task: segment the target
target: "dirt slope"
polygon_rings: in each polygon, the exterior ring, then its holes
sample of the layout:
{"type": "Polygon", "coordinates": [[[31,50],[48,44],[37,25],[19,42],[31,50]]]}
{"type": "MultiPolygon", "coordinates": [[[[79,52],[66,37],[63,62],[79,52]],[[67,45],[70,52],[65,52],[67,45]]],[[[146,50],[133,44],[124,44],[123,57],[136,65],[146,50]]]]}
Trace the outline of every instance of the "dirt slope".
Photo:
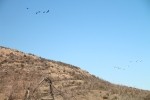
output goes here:
{"type": "Polygon", "coordinates": [[[150,92],[134,88],[123,86],[115,85],[103,80],[98,78],[93,75],[90,74],[86,71],[82,70],[78,67],[68,64],[63,63],[61,62],[50,60],[45,59],[31,54],[27,54],[16,50],[3,47],[0,47],[0,100],[150,100],[150,95],[149,97],[150,92]]]}

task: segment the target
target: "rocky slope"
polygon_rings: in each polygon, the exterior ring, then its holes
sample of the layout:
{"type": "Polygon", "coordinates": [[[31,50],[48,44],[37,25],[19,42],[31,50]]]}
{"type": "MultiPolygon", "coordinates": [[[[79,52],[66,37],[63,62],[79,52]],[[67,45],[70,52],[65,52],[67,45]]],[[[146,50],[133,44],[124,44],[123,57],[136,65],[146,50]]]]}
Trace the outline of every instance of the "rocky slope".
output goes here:
{"type": "Polygon", "coordinates": [[[98,78],[93,75],[92,75],[86,71],[82,70],[78,67],[60,62],[51,60],[49,60],[36,56],[32,54],[28,54],[21,52],[17,50],[11,49],[4,47],[0,47],[0,100],[150,100],[150,92],[134,88],[123,86],[115,85],[103,80],[98,78]]]}

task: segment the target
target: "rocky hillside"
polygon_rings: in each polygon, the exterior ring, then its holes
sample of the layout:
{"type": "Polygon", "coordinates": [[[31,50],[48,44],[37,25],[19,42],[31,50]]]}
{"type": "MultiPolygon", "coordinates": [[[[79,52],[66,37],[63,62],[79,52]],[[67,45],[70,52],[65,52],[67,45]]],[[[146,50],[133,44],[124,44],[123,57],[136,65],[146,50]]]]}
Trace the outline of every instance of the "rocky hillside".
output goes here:
{"type": "Polygon", "coordinates": [[[51,60],[49,60],[36,56],[32,54],[27,54],[16,50],[3,47],[0,47],[0,100],[150,100],[150,92],[134,88],[123,86],[115,85],[103,80],[98,78],[93,75],[92,75],[86,71],[82,70],[78,67],[60,62],[51,60]]]}

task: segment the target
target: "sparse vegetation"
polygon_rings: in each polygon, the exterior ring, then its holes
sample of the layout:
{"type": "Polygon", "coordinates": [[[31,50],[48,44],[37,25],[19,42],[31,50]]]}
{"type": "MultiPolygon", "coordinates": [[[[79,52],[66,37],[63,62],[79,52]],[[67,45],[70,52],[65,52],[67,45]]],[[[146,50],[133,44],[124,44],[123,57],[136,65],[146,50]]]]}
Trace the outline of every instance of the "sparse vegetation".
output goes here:
{"type": "Polygon", "coordinates": [[[150,100],[150,94],[149,94],[143,99],[146,100],[150,100]]]}
{"type": "Polygon", "coordinates": [[[26,54],[17,50],[15,50],[3,47],[0,47],[0,100],[55,100],[150,100],[150,92],[148,91],[141,90],[134,88],[112,84],[93,75],[91,75],[86,71],[81,70],[80,68],[72,65],[61,62],[50,60],[48,60],[44,58],[38,57],[32,54],[26,54]]]}

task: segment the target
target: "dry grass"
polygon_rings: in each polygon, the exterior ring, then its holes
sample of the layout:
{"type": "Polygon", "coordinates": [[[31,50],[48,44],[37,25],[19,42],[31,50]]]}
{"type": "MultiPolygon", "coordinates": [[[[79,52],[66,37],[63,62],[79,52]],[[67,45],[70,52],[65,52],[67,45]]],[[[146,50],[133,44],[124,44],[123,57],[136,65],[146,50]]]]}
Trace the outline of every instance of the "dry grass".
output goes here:
{"type": "Polygon", "coordinates": [[[98,78],[93,75],[92,75],[87,72],[82,70],[78,67],[68,64],[51,60],[49,60],[30,54],[26,54],[22,52],[15,50],[3,47],[0,47],[0,96],[0,100],[50,100],[50,98],[52,98],[54,93],[54,99],[57,100],[150,100],[149,91],[139,90],[139,89],[123,86],[115,85],[108,82],[104,80],[98,78]],[[44,80],[48,78],[52,83],[51,85],[48,80],[44,80]]]}

